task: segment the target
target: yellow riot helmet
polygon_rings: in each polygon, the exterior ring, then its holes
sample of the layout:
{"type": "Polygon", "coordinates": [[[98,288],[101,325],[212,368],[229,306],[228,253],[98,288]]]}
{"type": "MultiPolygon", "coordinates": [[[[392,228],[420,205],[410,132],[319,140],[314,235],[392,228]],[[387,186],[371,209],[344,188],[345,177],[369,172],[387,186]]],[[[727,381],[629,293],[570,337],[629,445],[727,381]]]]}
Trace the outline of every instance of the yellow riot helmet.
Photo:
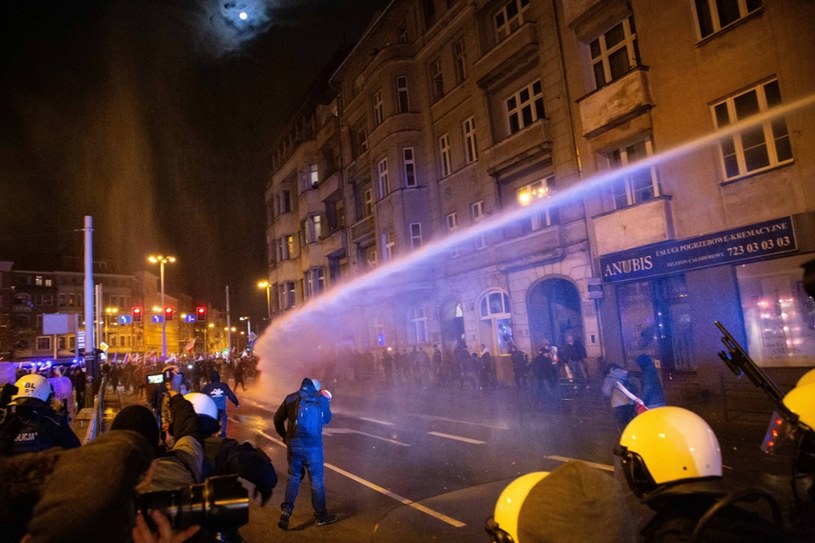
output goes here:
{"type": "Polygon", "coordinates": [[[791,411],[798,416],[799,422],[804,424],[812,430],[815,430],[815,381],[803,384],[800,384],[786,394],[783,400],[783,404],[791,411]]]}
{"type": "Polygon", "coordinates": [[[497,501],[493,516],[487,519],[485,528],[490,537],[491,543],[519,543],[518,536],[518,524],[521,508],[531,489],[547,476],[549,472],[541,471],[527,474],[517,478],[504,488],[497,501]]]}
{"type": "Polygon", "coordinates": [[[803,375],[797,382],[796,387],[802,386],[802,385],[815,383],[815,369],[812,369],[803,375]]]}
{"type": "Polygon", "coordinates": [[[624,430],[615,453],[620,456],[625,477],[633,492],[640,497],[653,491],[661,485],[680,482],[722,477],[722,464],[720,447],[714,432],[700,416],[683,408],[667,406],[646,411],[634,418],[624,430]]]}

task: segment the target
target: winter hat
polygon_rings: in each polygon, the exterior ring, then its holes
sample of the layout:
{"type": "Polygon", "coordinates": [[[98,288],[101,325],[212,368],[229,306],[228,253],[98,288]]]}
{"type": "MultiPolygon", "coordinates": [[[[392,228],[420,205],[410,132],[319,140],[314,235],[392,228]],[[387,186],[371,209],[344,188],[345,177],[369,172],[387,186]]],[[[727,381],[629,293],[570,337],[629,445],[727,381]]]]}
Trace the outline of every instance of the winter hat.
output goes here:
{"type": "Polygon", "coordinates": [[[152,446],[156,446],[159,441],[159,434],[157,421],[150,409],[143,405],[135,404],[123,408],[115,417],[111,425],[111,430],[132,430],[144,436],[152,446]]]}
{"type": "Polygon", "coordinates": [[[616,479],[582,462],[572,461],[557,468],[533,487],[521,508],[518,523],[519,541],[546,541],[564,543],[591,541],[601,543],[615,543],[636,540],[635,529],[627,508],[625,495],[616,479]]]}
{"type": "Polygon", "coordinates": [[[301,390],[308,390],[316,392],[320,390],[320,384],[319,380],[311,378],[304,378],[301,384],[301,390]]]}

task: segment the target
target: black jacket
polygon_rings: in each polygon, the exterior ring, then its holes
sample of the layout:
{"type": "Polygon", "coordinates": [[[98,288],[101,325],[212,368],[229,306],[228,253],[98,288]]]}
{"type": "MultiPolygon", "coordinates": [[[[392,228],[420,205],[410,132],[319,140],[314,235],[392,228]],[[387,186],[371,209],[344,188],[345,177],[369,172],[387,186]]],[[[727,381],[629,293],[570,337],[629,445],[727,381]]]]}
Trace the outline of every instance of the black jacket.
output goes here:
{"type": "Polygon", "coordinates": [[[14,442],[13,454],[42,451],[55,447],[60,447],[68,449],[79,447],[81,443],[64,417],[58,414],[46,403],[36,398],[19,398],[13,402],[15,412],[21,425],[14,442]]]}

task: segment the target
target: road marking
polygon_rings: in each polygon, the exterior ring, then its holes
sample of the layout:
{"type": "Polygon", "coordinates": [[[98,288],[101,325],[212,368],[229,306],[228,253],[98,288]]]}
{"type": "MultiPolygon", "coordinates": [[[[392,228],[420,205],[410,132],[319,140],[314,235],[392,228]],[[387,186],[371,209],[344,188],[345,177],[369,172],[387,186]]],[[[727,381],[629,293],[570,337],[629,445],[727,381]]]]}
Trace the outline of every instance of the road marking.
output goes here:
{"type": "Polygon", "coordinates": [[[566,463],[570,461],[580,461],[598,469],[607,471],[614,472],[614,467],[610,465],[599,463],[592,462],[574,458],[567,457],[556,455],[546,455],[545,458],[566,463]]]}
{"type": "Polygon", "coordinates": [[[359,419],[365,421],[383,425],[390,426],[394,426],[393,422],[376,419],[364,417],[359,417],[359,419]]]}
{"type": "Polygon", "coordinates": [[[329,435],[334,434],[343,434],[354,433],[373,438],[388,442],[394,444],[407,447],[412,445],[395,440],[383,437],[373,434],[353,429],[347,428],[334,428],[324,427],[324,433],[329,435]]]}
{"type": "Polygon", "coordinates": [[[357,482],[396,501],[422,512],[454,527],[459,528],[466,526],[466,524],[460,521],[413,501],[399,495],[371,482],[331,464],[326,463],[325,467],[357,482]]]}
{"type": "Polygon", "coordinates": [[[272,436],[262,431],[257,431],[258,434],[278,445],[285,448],[286,446],[284,442],[280,439],[272,436]]]}
{"type": "Polygon", "coordinates": [[[411,415],[422,419],[433,420],[437,420],[456,423],[470,425],[486,427],[495,429],[506,430],[510,429],[509,426],[501,424],[494,424],[482,423],[470,421],[454,419],[443,417],[430,415],[416,414],[411,415]]]}
{"type": "Polygon", "coordinates": [[[473,444],[484,444],[487,442],[469,438],[438,432],[432,431],[427,434],[432,435],[439,437],[460,441],[473,444]]]}

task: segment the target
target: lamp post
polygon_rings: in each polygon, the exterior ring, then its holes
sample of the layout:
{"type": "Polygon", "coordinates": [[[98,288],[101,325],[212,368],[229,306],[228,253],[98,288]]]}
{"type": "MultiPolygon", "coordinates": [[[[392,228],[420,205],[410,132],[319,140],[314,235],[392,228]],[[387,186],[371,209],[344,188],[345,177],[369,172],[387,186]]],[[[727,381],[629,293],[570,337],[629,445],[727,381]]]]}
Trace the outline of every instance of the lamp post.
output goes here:
{"type": "Polygon", "coordinates": [[[175,262],[176,258],[172,256],[150,255],[147,260],[152,263],[160,263],[160,285],[161,297],[162,319],[162,360],[166,359],[167,355],[166,322],[165,307],[165,291],[164,268],[166,263],[171,263],[175,262]]]}
{"type": "Polygon", "coordinates": [[[270,294],[270,290],[271,286],[269,282],[265,280],[258,282],[257,286],[260,288],[265,288],[266,292],[267,310],[267,320],[270,321],[271,319],[271,311],[270,294]]]}

